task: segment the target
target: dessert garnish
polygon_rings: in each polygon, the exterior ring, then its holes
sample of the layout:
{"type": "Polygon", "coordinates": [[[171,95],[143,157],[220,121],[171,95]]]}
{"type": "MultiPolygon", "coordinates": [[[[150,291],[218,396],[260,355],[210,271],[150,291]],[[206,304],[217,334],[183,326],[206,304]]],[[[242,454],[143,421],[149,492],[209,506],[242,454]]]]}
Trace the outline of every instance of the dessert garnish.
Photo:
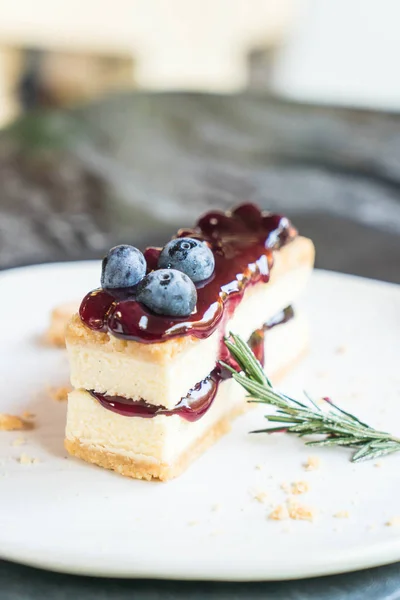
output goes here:
{"type": "Polygon", "coordinates": [[[166,268],[171,269],[176,269],[183,272],[191,278],[193,282],[204,281],[212,276],[215,266],[215,261],[213,253],[206,243],[192,238],[185,237],[171,240],[163,249],[160,254],[158,261],[158,267],[162,269],[166,268]]]}
{"type": "Polygon", "coordinates": [[[225,339],[225,343],[231,355],[239,366],[240,373],[226,363],[221,364],[231,372],[233,378],[248,392],[250,397],[249,402],[271,405],[277,408],[276,414],[264,416],[269,422],[280,423],[278,427],[257,430],[250,433],[268,433],[281,432],[295,434],[301,437],[313,435],[323,436],[321,439],[304,442],[309,446],[341,446],[357,448],[351,459],[352,462],[360,462],[377,458],[400,451],[400,439],[388,433],[376,430],[348,412],[340,408],[329,398],[323,398],[323,408],[318,405],[306,393],[307,403],[298,401],[275,389],[248,345],[237,335],[230,333],[229,338],[225,339]]]}
{"type": "Polygon", "coordinates": [[[142,280],[146,273],[146,261],[141,251],[135,247],[128,245],[120,245],[110,249],[108,253],[103,259],[102,264],[101,284],[103,288],[109,288],[113,289],[133,287],[142,280]]]}
{"type": "Polygon", "coordinates": [[[179,317],[190,315],[196,306],[197,296],[197,292],[193,282],[187,275],[178,270],[165,268],[150,272],[139,284],[136,295],[136,300],[142,303],[153,312],[158,314],[179,317]]]}
{"type": "Polygon", "coordinates": [[[159,252],[157,269],[151,271],[146,275],[147,265],[145,257],[141,251],[131,245],[120,245],[111,249],[103,260],[102,264],[101,285],[103,289],[111,290],[122,298],[140,303],[157,315],[176,317],[187,317],[195,310],[197,299],[197,292],[194,282],[198,283],[210,278],[214,272],[215,262],[213,254],[206,242],[186,237],[172,240],[159,252]]]}

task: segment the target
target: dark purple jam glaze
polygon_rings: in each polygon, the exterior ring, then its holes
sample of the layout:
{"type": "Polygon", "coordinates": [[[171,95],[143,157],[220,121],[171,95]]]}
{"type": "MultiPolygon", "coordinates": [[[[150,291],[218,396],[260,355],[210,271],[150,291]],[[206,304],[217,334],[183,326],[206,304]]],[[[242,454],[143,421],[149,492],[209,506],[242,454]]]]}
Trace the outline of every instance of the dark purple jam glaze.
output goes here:
{"type": "Polygon", "coordinates": [[[103,407],[124,416],[150,418],[160,415],[169,416],[178,415],[188,421],[193,422],[201,418],[207,411],[214,399],[218,389],[219,384],[222,378],[221,369],[218,365],[211,373],[210,376],[195,385],[188,393],[173,409],[168,409],[162,406],[149,404],[144,400],[140,400],[136,401],[119,396],[109,396],[90,390],[91,395],[98,400],[103,407]]]}
{"type": "MultiPolygon", "coordinates": [[[[194,386],[188,393],[172,410],[160,405],[152,405],[143,400],[136,401],[119,396],[110,396],[90,390],[91,395],[105,408],[124,416],[150,418],[160,415],[168,416],[177,415],[191,422],[197,421],[208,411],[216,395],[220,382],[230,376],[227,369],[217,365],[208,377],[194,386]]],[[[278,325],[288,322],[294,315],[292,307],[289,307],[268,322],[264,326],[253,333],[248,342],[257,359],[264,365],[264,338],[267,331],[278,325]]],[[[235,368],[239,366],[231,359],[225,361],[235,368]]]]}
{"type": "MultiPolygon", "coordinates": [[[[98,289],[91,292],[83,299],[80,309],[81,320],[91,329],[99,331],[108,331],[118,337],[143,343],[163,342],[171,338],[192,335],[198,338],[206,338],[214,332],[223,317],[228,319],[242,299],[245,288],[260,281],[268,282],[273,260],[273,251],[292,240],[298,234],[287,219],[279,215],[262,212],[253,204],[244,204],[229,212],[211,211],[201,218],[193,229],[180,230],[176,237],[192,237],[207,242],[214,253],[215,261],[215,271],[210,279],[196,285],[198,294],[196,310],[188,317],[180,318],[156,315],[135,300],[135,289],[112,290],[98,289]]],[[[148,267],[148,272],[156,268],[160,249],[156,248],[149,248],[144,251],[148,267]]]]}

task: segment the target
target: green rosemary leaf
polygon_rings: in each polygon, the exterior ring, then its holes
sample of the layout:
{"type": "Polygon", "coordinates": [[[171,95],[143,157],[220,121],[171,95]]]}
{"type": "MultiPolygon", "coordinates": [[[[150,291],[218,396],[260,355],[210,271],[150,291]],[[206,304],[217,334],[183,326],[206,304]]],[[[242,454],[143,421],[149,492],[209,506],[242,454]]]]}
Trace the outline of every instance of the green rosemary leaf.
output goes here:
{"type": "Polygon", "coordinates": [[[248,392],[250,402],[269,405],[276,408],[275,414],[264,416],[268,421],[279,425],[274,427],[255,430],[250,433],[268,433],[285,432],[303,437],[310,436],[320,436],[319,439],[305,441],[308,446],[336,446],[353,447],[357,450],[352,457],[352,462],[359,462],[383,456],[400,451],[400,439],[387,433],[376,430],[352,414],[339,407],[328,398],[323,399],[328,410],[324,410],[304,391],[308,404],[298,401],[275,389],[247,344],[238,336],[232,333],[225,341],[226,346],[241,370],[238,372],[226,363],[220,362],[232,375],[233,379],[248,392]]]}

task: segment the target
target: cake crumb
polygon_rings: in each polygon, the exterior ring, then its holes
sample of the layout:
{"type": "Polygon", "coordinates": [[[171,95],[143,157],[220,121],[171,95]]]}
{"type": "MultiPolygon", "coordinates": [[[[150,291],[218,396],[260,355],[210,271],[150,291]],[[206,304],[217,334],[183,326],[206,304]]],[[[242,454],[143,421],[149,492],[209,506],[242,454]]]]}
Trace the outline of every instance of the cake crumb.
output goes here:
{"type": "Polygon", "coordinates": [[[288,501],[288,509],[289,515],[292,520],[302,520],[313,521],[316,515],[315,510],[310,507],[305,506],[297,503],[298,502],[288,501]]]}
{"type": "Polygon", "coordinates": [[[0,430],[5,431],[12,431],[25,430],[31,428],[33,425],[22,418],[18,416],[8,414],[0,413],[0,430]]]}
{"type": "Polygon", "coordinates": [[[315,456],[310,456],[307,458],[307,462],[303,465],[306,471],[310,471],[319,469],[321,462],[319,457],[315,456]]]}
{"type": "Polygon", "coordinates": [[[350,516],[349,511],[345,510],[341,510],[333,514],[333,517],[336,518],[342,519],[345,518],[349,518],[350,516]]]}
{"type": "Polygon", "coordinates": [[[260,503],[265,503],[265,502],[268,497],[268,493],[262,490],[259,490],[253,493],[253,498],[260,503]]]}
{"type": "Polygon", "coordinates": [[[344,345],[340,345],[342,346],[338,346],[335,351],[337,355],[338,354],[341,355],[346,353],[347,351],[347,347],[344,345]]]}
{"type": "Polygon", "coordinates": [[[64,386],[54,387],[49,386],[48,388],[47,386],[47,392],[51,399],[58,402],[62,402],[67,401],[68,394],[71,390],[72,389],[68,386],[64,386]]]}
{"type": "Polygon", "coordinates": [[[264,467],[260,464],[256,464],[255,467],[256,470],[262,470],[263,468],[264,467]]]}
{"type": "Polygon", "coordinates": [[[214,512],[219,512],[221,508],[221,504],[220,503],[216,503],[211,506],[211,511],[214,512]]]}
{"type": "Polygon", "coordinates": [[[51,311],[50,322],[47,329],[43,335],[41,341],[44,344],[59,347],[65,347],[65,330],[67,322],[78,309],[79,305],[77,302],[66,302],[56,307],[51,311]]]}
{"type": "Polygon", "coordinates": [[[27,420],[31,420],[35,418],[36,416],[35,414],[30,412],[31,411],[25,411],[22,413],[22,417],[27,420]]]}
{"type": "Polygon", "coordinates": [[[288,509],[286,505],[282,504],[275,507],[273,511],[268,515],[268,519],[279,521],[285,520],[289,518],[289,513],[288,509]]]}
{"type": "Polygon", "coordinates": [[[25,453],[22,453],[19,458],[19,460],[20,464],[25,465],[37,464],[41,461],[39,459],[30,457],[30,456],[25,453]]]}
{"type": "Polygon", "coordinates": [[[386,524],[386,526],[395,527],[400,527],[400,516],[393,516],[386,524]]]}
{"type": "Polygon", "coordinates": [[[13,446],[20,446],[25,444],[26,443],[26,439],[22,437],[17,437],[19,438],[14,439],[11,444],[13,446]]]}
{"type": "Polygon", "coordinates": [[[383,464],[382,461],[378,461],[374,463],[374,467],[379,468],[381,468],[383,464]]]}
{"type": "Polygon", "coordinates": [[[289,484],[290,483],[284,482],[280,485],[281,490],[288,494],[291,492],[291,488],[289,484]]]}
{"type": "Polygon", "coordinates": [[[291,493],[295,495],[299,495],[305,493],[309,491],[309,486],[308,482],[304,481],[296,481],[298,482],[293,482],[291,488],[291,493]]]}

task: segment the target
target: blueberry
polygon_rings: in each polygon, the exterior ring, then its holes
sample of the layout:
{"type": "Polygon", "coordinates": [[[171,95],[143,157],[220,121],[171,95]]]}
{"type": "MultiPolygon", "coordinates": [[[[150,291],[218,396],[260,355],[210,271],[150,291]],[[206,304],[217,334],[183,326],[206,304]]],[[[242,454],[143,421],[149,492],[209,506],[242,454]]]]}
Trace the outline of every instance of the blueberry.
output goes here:
{"type": "Polygon", "coordinates": [[[197,300],[197,291],[192,281],[183,273],[174,269],[161,269],[150,272],[139,285],[137,291],[136,299],[148,308],[155,313],[163,315],[181,317],[190,315],[195,307],[197,300]]]}
{"type": "Polygon", "coordinates": [[[110,249],[106,257],[105,256],[102,263],[101,286],[104,288],[121,288],[132,287],[142,280],[146,273],[146,262],[142,252],[133,246],[127,245],[120,245],[110,249]]]}
{"type": "Polygon", "coordinates": [[[214,270],[215,264],[214,256],[212,252],[205,242],[187,237],[172,240],[163,248],[158,261],[158,268],[171,268],[181,271],[190,277],[195,282],[203,281],[211,276],[214,270]]]}

